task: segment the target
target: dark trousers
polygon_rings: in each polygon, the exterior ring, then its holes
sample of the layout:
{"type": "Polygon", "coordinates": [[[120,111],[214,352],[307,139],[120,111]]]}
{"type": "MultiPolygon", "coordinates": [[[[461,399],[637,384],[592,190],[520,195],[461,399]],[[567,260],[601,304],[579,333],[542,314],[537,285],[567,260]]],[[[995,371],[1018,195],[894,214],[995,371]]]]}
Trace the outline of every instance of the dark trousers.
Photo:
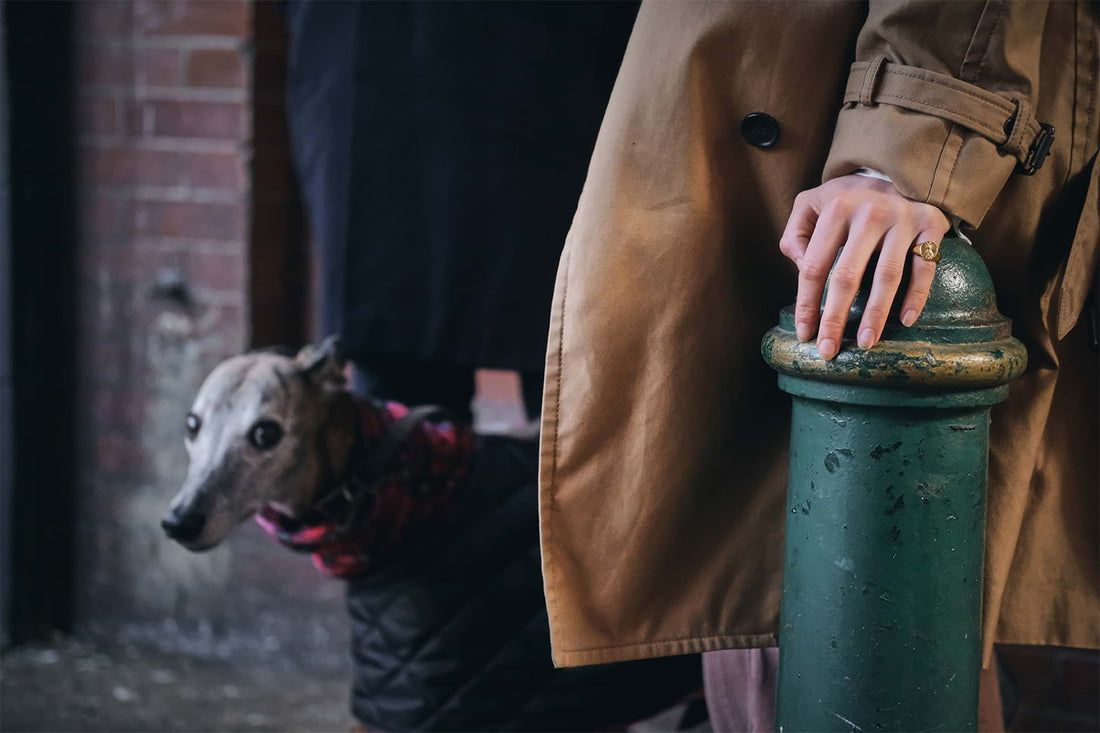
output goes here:
{"type": "MultiPolygon", "coordinates": [[[[376,361],[365,363],[357,361],[354,376],[354,391],[379,399],[396,401],[409,405],[433,404],[446,408],[462,419],[472,423],[473,419],[471,403],[475,393],[474,369],[422,362],[376,361]]],[[[536,418],[541,411],[542,373],[524,370],[520,374],[522,394],[527,414],[530,419],[536,418]]]]}

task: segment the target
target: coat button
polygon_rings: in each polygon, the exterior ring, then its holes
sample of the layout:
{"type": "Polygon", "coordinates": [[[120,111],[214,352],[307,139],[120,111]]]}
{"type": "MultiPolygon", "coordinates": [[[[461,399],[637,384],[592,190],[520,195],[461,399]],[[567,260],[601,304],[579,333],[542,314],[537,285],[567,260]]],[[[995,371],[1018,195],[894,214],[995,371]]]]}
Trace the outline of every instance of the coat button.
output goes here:
{"type": "Polygon", "coordinates": [[[756,147],[765,149],[773,146],[778,142],[780,135],[780,128],[776,119],[766,113],[755,112],[749,114],[742,120],[740,128],[742,136],[747,143],[756,147]]]}

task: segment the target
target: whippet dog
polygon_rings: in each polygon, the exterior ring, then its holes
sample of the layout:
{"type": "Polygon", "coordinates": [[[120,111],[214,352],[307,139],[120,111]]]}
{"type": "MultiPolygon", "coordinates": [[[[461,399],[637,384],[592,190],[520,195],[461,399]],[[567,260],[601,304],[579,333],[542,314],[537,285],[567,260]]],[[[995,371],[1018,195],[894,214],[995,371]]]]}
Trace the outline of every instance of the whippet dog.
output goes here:
{"type": "Polygon", "coordinates": [[[472,429],[435,408],[375,402],[347,391],[339,345],[333,338],[316,348],[306,347],[294,357],[259,351],[222,362],[204,382],[186,420],[186,447],[191,459],[184,483],[161,522],[168,536],[193,552],[213,548],[253,514],[278,541],[298,552],[309,552],[320,571],[347,579],[354,676],[352,710],[361,723],[386,730],[601,730],[652,715],[700,687],[698,658],[676,657],[570,670],[554,670],[549,656],[549,631],[539,570],[536,487],[537,445],[531,441],[473,435],[472,429]]]}
{"type": "Polygon", "coordinates": [[[328,471],[346,465],[356,440],[357,415],[353,398],[345,388],[344,363],[334,338],[317,347],[307,346],[294,357],[260,351],[228,359],[215,368],[203,384],[186,419],[186,447],[190,460],[183,486],[172,501],[161,523],[168,536],[193,552],[208,550],[222,542],[237,526],[268,505],[291,518],[308,512],[328,471]]]}

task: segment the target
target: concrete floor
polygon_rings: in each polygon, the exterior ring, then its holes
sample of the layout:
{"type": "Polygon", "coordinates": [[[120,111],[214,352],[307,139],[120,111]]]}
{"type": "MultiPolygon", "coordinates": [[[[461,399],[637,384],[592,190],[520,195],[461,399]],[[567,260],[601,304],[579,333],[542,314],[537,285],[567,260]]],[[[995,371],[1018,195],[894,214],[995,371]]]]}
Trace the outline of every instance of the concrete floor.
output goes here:
{"type": "MultiPolygon", "coordinates": [[[[0,732],[45,731],[65,732],[132,731],[300,731],[312,733],[345,732],[354,728],[348,709],[348,671],[341,666],[309,672],[285,655],[272,654],[264,658],[253,653],[203,654],[173,653],[141,643],[90,641],[60,638],[51,643],[17,647],[0,656],[0,732]]],[[[1028,647],[1000,647],[1009,731],[1100,731],[1100,711],[1097,707],[1097,659],[1093,651],[1028,647]]],[[[673,730],[684,714],[680,707],[630,727],[631,733],[642,733],[673,730]]],[[[707,721],[700,721],[691,730],[710,731],[707,721]]]]}
{"type": "MultiPolygon", "coordinates": [[[[348,680],[345,674],[323,672],[324,678],[311,677],[286,660],[233,659],[174,654],[139,644],[101,643],[61,638],[53,643],[21,646],[0,656],[0,733],[47,731],[55,733],[125,731],[157,732],[268,731],[335,733],[359,730],[348,712],[348,680]]],[[[676,729],[688,714],[683,704],[629,727],[629,733],[658,733],[676,729]]],[[[711,729],[704,717],[687,729],[696,733],[708,733],[711,729]]]]}
{"type": "Polygon", "coordinates": [[[286,665],[250,661],[246,664],[177,655],[133,645],[103,645],[69,639],[51,644],[19,647],[0,656],[0,731],[308,731],[312,732],[347,731],[353,726],[348,710],[347,678],[312,679],[286,665]]]}

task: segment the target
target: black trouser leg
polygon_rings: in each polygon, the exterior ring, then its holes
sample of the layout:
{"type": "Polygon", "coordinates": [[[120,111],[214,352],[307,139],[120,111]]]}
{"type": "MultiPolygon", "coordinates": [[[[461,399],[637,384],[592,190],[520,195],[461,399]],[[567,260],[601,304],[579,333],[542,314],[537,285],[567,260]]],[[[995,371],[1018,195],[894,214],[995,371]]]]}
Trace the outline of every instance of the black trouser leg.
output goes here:
{"type": "Polygon", "coordinates": [[[393,400],[410,406],[426,404],[433,404],[446,408],[465,421],[472,422],[471,404],[475,389],[473,369],[419,362],[376,362],[355,363],[353,386],[356,392],[382,400],[393,400]]]}
{"type": "Polygon", "coordinates": [[[520,378],[522,397],[528,418],[532,420],[537,419],[541,413],[543,385],[544,376],[542,372],[536,371],[520,371],[520,378]]]}
{"type": "MultiPolygon", "coordinates": [[[[409,405],[434,404],[447,408],[463,419],[472,422],[471,402],[475,392],[474,369],[419,362],[376,362],[357,362],[352,386],[356,392],[384,400],[394,400],[409,405]]],[[[520,371],[519,375],[524,408],[529,419],[537,419],[541,411],[543,375],[540,371],[520,371]]]]}

